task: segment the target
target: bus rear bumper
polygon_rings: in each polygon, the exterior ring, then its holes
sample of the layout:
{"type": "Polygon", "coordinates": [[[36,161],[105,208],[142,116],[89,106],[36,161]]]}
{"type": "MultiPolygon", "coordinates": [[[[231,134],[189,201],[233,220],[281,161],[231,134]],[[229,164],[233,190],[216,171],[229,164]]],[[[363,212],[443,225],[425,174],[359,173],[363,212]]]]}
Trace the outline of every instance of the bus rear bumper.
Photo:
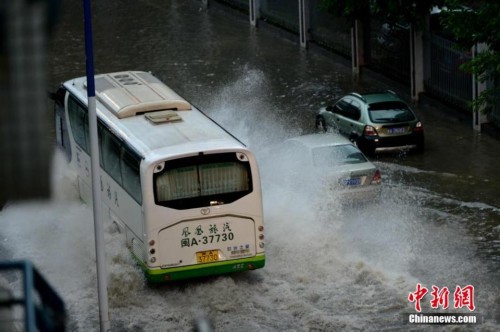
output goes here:
{"type": "Polygon", "coordinates": [[[193,265],[182,267],[162,269],[148,269],[146,266],[142,265],[147,281],[153,283],[160,283],[179,280],[208,276],[225,274],[263,268],[265,264],[265,254],[261,254],[253,257],[206,264],[193,265]]]}

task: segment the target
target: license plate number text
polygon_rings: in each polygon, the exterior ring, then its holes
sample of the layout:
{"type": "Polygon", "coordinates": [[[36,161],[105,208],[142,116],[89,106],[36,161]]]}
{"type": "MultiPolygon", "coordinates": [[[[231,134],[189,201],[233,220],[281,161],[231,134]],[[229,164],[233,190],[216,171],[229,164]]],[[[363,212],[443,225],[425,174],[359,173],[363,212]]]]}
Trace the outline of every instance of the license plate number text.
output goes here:
{"type": "Polygon", "coordinates": [[[214,262],[219,260],[219,251],[217,250],[208,250],[206,251],[196,252],[197,263],[207,263],[214,262]]]}
{"type": "Polygon", "coordinates": [[[401,127],[399,128],[388,128],[387,131],[389,134],[399,134],[404,133],[406,132],[406,128],[405,127],[401,127]]]}
{"type": "Polygon", "coordinates": [[[359,178],[353,178],[345,179],[342,181],[343,185],[348,186],[357,186],[361,184],[361,178],[357,177],[359,178]]]}

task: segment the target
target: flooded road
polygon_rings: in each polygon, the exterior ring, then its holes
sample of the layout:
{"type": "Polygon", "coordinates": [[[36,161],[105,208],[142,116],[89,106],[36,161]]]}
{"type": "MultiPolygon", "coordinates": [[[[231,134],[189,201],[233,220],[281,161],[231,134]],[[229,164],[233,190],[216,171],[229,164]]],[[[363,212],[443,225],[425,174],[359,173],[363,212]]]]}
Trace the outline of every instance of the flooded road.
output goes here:
{"type": "MultiPolygon", "coordinates": [[[[424,100],[416,109],[424,124],[426,132],[426,151],[422,154],[383,155],[374,160],[383,173],[382,199],[376,204],[354,209],[344,209],[337,204],[336,193],[318,188],[291,188],[269,180],[269,174],[280,164],[265,159],[267,148],[289,137],[313,132],[316,109],[349,91],[391,89],[401,93],[408,100],[408,89],[372,73],[365,72],[360,80],[353,80],[346,60],[324,52],[300,50],[297,39],[289,39],[271,28],[252,29],[245,15],[215,5],[207,11],[199,1],[177,1],[141,0],[125,4],[119,1],[93,2],[96,74],[131,69],[151,71],[196,106],[205,111],[254,150],[263,165],[262,170],[267,246],[267,261],[264,270],[153,287],[146,285],[119,237],[108,224],[105,235],[109,278],[110,319],[112,331],[149,331],[190,330],[196,317],[208,316],[216,331],[326,331],[349,330],[452,330],[458,326],[408,325],[408,314],[415,313],[414,304],[407,299],[418,283],[430,289],[434,285],[454,291],[456,286],[474,285],[476,313],[482,323],[462,329],[493,331],[500,326],[500,147],[498,140],[471,132],[470,123],[449,116],[438,103],[424,100]]],[[[0,239],[10,258],[30,258],[62,296],[68,308],[71,331],[93,331],[99,328],[95,273],[92,211],[77,198],[74,175],[59,154],[54,157],[54,197],[49,201],[10,204],[0,211],[0,239]]],[[[85,75],[82,1],[64,1],[62,15],[50,45],[50,91],[64,80],[85,75]]],[[[427,300],[422,312],[471,313],[467,308],[442,310],[431,309],[427,300]]]]}

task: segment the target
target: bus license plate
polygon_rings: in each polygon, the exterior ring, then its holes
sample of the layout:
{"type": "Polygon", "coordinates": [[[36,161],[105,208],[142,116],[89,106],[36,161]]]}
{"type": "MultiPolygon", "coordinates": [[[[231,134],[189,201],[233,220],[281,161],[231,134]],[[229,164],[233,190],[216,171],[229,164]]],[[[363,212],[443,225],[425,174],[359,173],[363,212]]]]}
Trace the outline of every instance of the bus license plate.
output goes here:
{"type": "Polygon", "coordinates": [[[214,262],[219,260],[219,251],[217,250],[208,250],[206,251],[196,252],[197,263],[207,263],[214,262]]]}

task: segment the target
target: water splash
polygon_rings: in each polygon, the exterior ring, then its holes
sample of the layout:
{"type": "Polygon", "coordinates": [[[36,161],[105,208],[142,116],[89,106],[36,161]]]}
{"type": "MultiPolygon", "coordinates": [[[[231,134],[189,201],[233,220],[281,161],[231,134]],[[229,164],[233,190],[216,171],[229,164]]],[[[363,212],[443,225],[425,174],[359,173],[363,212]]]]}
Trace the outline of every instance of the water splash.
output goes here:
{"type": "MultiPolygon", "coordinates": [[[[459,215],[429,206],[428,201],[449,203],[449,198],[426,189],[411,187],[396,181],[387,181],[391,173],[386,173],[381,202],[360,208],[346,209],[338,204],[337,193],[317,183],[318,175],[307,169],[302,170],[306,185],[298,187],[293,179],[284,180],[279,176],[283,169],[268,151],[270,147],[302,132],[284,124],[279,115],[280,111],[269,112],[270,101],[265,99],[249,99],[248,96],[261,96],[267,88],[266,77],[262,72],[248,68],[240,78],[220,91],[211,101],[210,114],[254,149],[262,165],[263,189],[267,251],[267,263],[265,269],[244,273],[194,280],[154,287],[147,286],[142,275],[123,245],[123,235],[110,225],[104,225],[108,274],[108,289],[112,329],[121,331],[192,330],[195,317],[207,316],[217,331],[248,331],[364,329],[405,329],[401,315],[413,311],[406,298],[417,282],[447,286],[473,284],[478,288],[477,305],[489,326],[497,326],[495,313],[499,299],[497,279],[486,271],[483,262],[474,256],[475,244],[457,224],[459,215]]],[[[49,201],[12,204],[0,212],[2,246],[11,257],[32,259],[65,300],[69,310],[71,330],[87,331],[97,329],[98,321],[92,214],[90,208],[78,200],[76,179],[61,156],[56,155],[54,169],[54,197],[49,201]]]]}

